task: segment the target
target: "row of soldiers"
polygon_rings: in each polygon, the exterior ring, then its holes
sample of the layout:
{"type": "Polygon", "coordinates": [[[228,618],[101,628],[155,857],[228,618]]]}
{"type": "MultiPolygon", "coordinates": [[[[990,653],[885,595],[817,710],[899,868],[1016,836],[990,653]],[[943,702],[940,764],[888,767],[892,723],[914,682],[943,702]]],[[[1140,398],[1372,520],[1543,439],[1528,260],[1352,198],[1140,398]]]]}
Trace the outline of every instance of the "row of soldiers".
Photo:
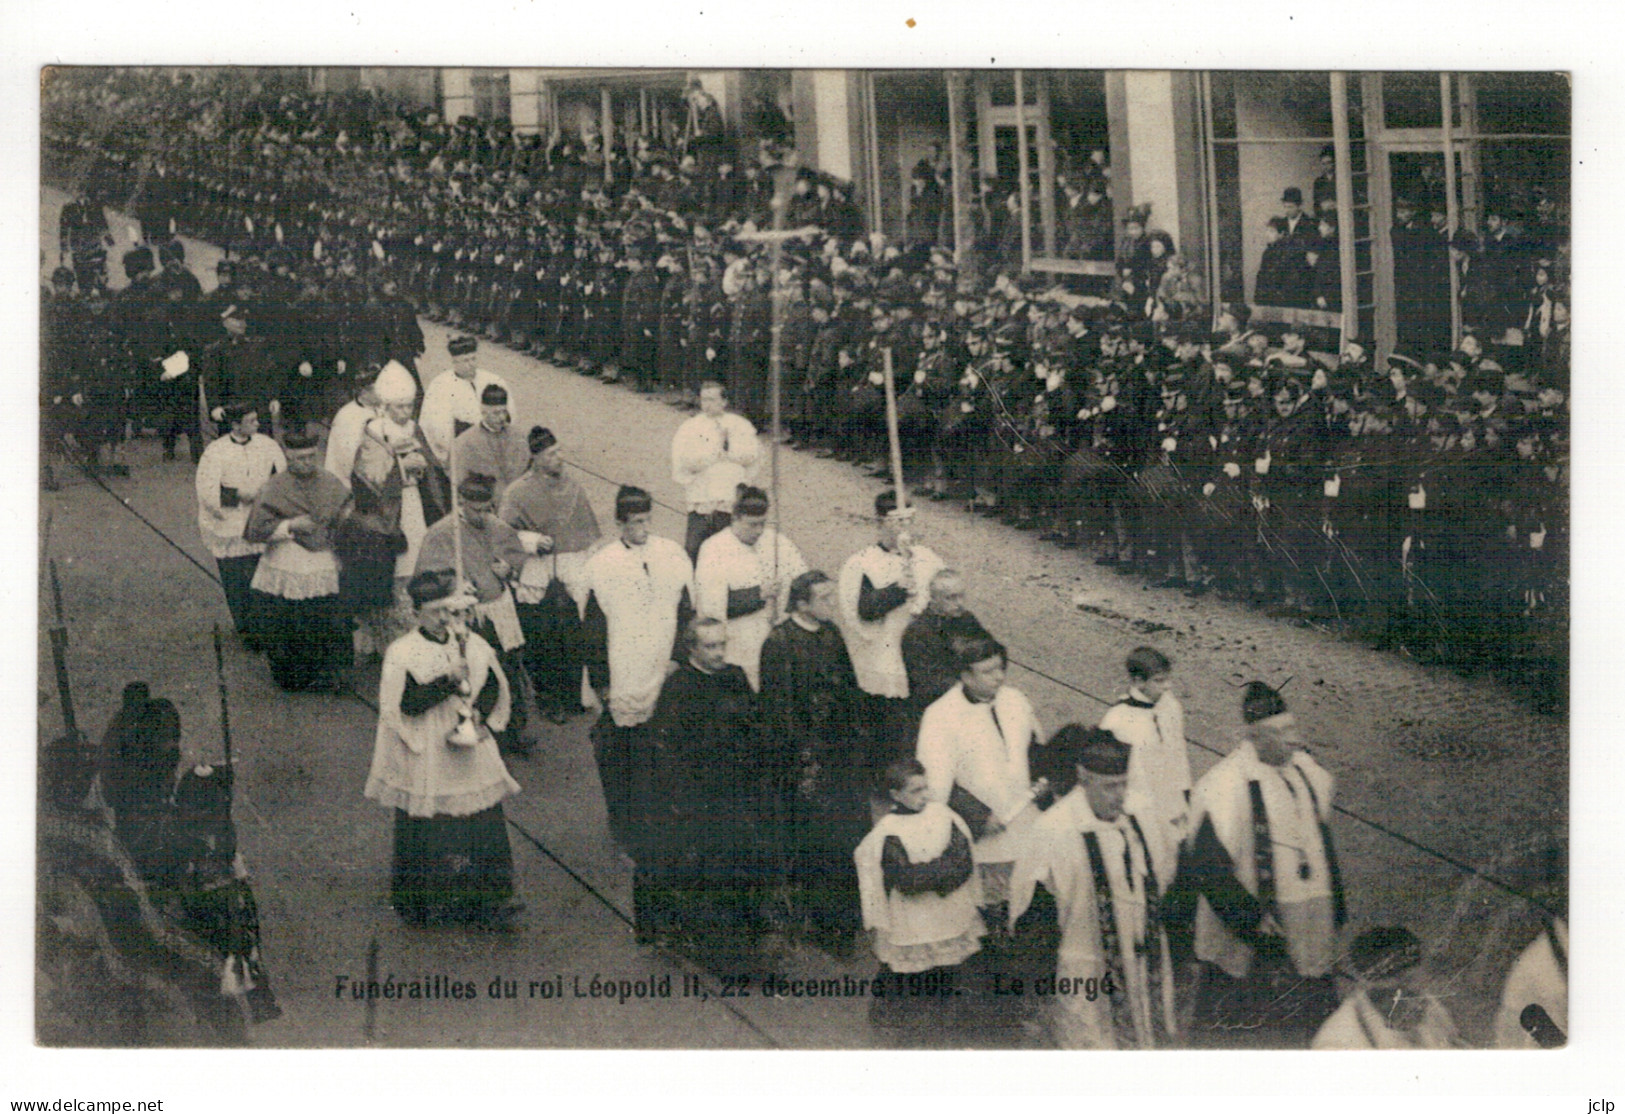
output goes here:
{"type": "Polygon", "coordinates": [[[1489,631],[1518,629],[1521,653],[1537,637],[1560,643],[1566,569],[1567,295],[1542,298],[1540,343],[1489,351],[1470,335],[1457,351],[1409,351],[1376,368],[1359,345],[1326,356],[1323,336],[1248,327],[1246,306],[1226,307],[1209,333],[1206,314],[1158,297],[1135,270],[1106,298],[955,264],[945,252],[848,234],[851,215],[817,175],[773,168],[770,149],[744,174],[641,144],[605,177],[595,151],[562,143],[525,159],[460,127],[409,115],[356,141],[314,99],[283,101],[206,144],[174,143],[163,164],[182,219],[232,244],[261,272],[313,275],[343,289],[370,284],[404,321],[406,304],[521,349],[648,389],[692,395],[706,379],[722,380],[736,407],[761,427],[770,419],[775,289],[784,303],[778,335],[783,422],[796,439],[853,460],[877,460],[885,449],[884,375],[889,365],[898,386],[899,431],[910,472],[928,477],[927,491],[1044,531],[1062,545],[1093,547],[1099,561],[1198,593],[1212,588],[1367,623],[1379,639],[1401,638],[1471,659],[1498,652],[1489,631]],[[772,179],[782,174],[786,226],[804,231],[775,255],[757,234],[771,219],[772,179]]]}
{"type": "Polygon", "coordinates": [[[166,240],[154,248],[142,244],[125,251],[120,261],[127,283],[114,291],[73,267],[59,266],[42,292],[42,406],[52,447],[70,434],[88,466],[120,472],[116,449],[128,433],[151,427],[161,435],[166,459],[174,459],[178,438],[186,435],[194,462],[217,430],[213,411],[232,399],[277,400],[277,416],[291,427],[324,420],[353,395],[361,371],[395,360],[410,367],[423,350],[423,337],[413,308],[388,282],[370,287],[352,276],[296,275],[290,268],[241,265],[230,259],[219,261],[216,287],[205,295],[186,263],[185,246],[178,240],[166,240]]]}
{"type": "MultiPolygon", "coordinates": [[[[1152,750],[1150,740],[1183,739],[1156,710],[1179,717],[1165,690],[1167,659],[1138,650],[1129,660],[1131,696],[1107,716],[1112,728],[1075,749],[1065,731],[1045,746],[1025,698],[1003,683],[1005,652],[963,611],[963,587],[915,537],[887,495],[876,502],[879,540],[843,565],[838,585],[817,572],[795,577],[773,612],[791,614],[759,642],[748,637],[747,624],[786,586],[768,580],[764,561],[787,576],[797,568],[781,541],[766,532],[767,496],[742,487],[726,528],[703,543],[694,569],[675,542],[652,539],[647,531],[652,504],[646,492],[624,487],[615,500],[621,542],[600,548],[585,562],[586,628],[599,616],[604,644],[588,654],[589,674],[609,711],[594,739],[613,829],[636,859],[637,926],[647,939],[696,936],[708,948],[736,948],[769,925],[767,893],[783,876],[791,912],[804,912],[826,946],[840,953],[850,946],[853,910],[850,878],[832,869],[860,834],[865,781],[863,743],[884,753],[918,738],[919,765],[894,765],[882,823],[856,852],[860,891],[867,877],[889,908],[882,914],[872,893],[858,902],[876,937],[883,978],[927,976],[939,987],[948,970],[976,953],[989,956],[974,987],[986,1001],[987,977],[1084,978],[1097,966],[1118,981],[1103,1001],[1070,999],[1056,1020],[1057,1040],[1083,1046],[1153,1045],[1176,1039],[1169,946],[1153,919],[1159,904],[1152,858],[1138,820],[1173,824],[1170,814],[1125,810],[1123,792],[1136,778],[1130,756],[1152,750]],[[1127,882],[1106,880],[1097,861],[1091,883],[1102,907],[1092,922],[1085,906],[1041,902],[1040,889],[1058,900],[1073,892],[1077,865],[1043,856],[1077,843],[1073,823],[1085,826],[1084,847],[1121,850],[1127,882]],[[955,951],[898,936],[905,905],[934,894],[957,897],[955,951]],[[958,859],[933,873],[919,848],[920,829],[942,819],[962,835],[958,859]],[[1055,838],[1031,844],[1038,857],[1009,857],[990,814],[1014,829],[1019,820],[1055,838]],[[1062,796],[1051,823],[1038,817],[1020,797],[1041,767],[1062,796]],[[691,577],[702,619],[689,625],[676,672],[667,665],[691,577]],[[909,725],[895,740],[870,740],[856,725],[897,719],[909,725]],[[1075,964],[1072,943],[1098,938],[1107,950],[1101,964],[1075,964]],[[760,647],[759,669],[736,664],[735,649],[760,647]],[[933,678],[926,643],[952,663],[933,678]],[[943,807],[961,783],[969,797],[951,805],[958,822],[943,807]],[[654,667],[651,695],[635,657],[654,667]],[[893,715],[862,713],[878,703],[894,703],[893,715]],[[646,720],[621,722],[635,701],[646,720]],[[1032,748],[1056,752],[1049,762],[1029,758],[1032,748]],[[1021,761],[1005,756],[1011,743],[1020,743],[1021,761]],[[632,791],[616,799],[618,781],[632,791]],[[888,850],[895,837],[903,861],[888,850]],[[1070,793],[1069,773],[1083,787],[1070,793]]],[[[489,735],[459,739],[458,659],[465,661],[470,722],[511,732],[518,698],[507,679],[522,676],[492,612],[483,612],[482,580],[512,580],[516,562],[529,566],[520,532],[491,520],[492,477],[467,475],[458,486],[464,500],[462,520],[445,524],[463,535],[470,583],[461,590],[452,580],[449,545],[429,557],[438,526],[429,527],[410,587],[419,628],[391,645],[384,664],[379,741],[366,795],[396,810],[395,906],[411,924],[450,915],[487,928],[515,929],[518,912],[500,809],[484,795],[448,793],[441,783],[421,815],[411,763],[436,747],[480,746],[486,782],[473,787],[501,798],[518,791],[489,735]],[[456,610],[469,629],[447,629],[441,609],[456,610]],[[503,535],[511,545],[492,552],[480,540],[503,535]],[[455,874],[457,890],[445,884],[445,870],[455,874]]],[[[1306,858],[1304,835],[1272,842],[1256,834],[1254,853],[1224,851],[1222,834],[1198,832],[1195,848],[1207,847],[1211,859],[1158,867],[1165,884],[1204,877],[1231,890],[1235,862],[1258,860],[1257,847],[1279,848],[1300,873],[1290,876],[1277,865],[1277,891],[1259,865],[1255,902],[1231,893],[1234,903],[1197,917],[1196,955],[1227,971],[1222,957],[1203,950],[1203,923],[1214,940],[1219,917],[1255,949],[1275,948],[1274,971],[1286,966],[1307,989],[1291,998],[1297,1008],[1311,995],[1320,1014],[1331,1012],[1328,944],[1342,918],[1336,861],[1323,827],[1331,786],[1308,787],[1325,847],[1306,858]],[[1314,952],[1298,954],[1305,917],[1291,915],[1307,902],[1315,906],[1314,952]],[[1291,876],[1319,888],[1289,894],[1291,876]]],[[[310,521],[349,501],[336,477],[348,471],[358,500],[366,468],[323,473],[314,463],[315,443],[307,434],[283,436],[291,485],[275,474],[254,496],[243,537],[313,552],[327,548],[309,533],[310,521]],[[256,531],[255,523],[275,520],[288,527],[256,531]]],[[[1257,1016],[1256,985],[1214,972],[1206,1024],[1222,1030],[1257,1016]]],[[[1310,763],[1283,749],[1278,759],[1264,758],[1263,742],[1291,726],[1277,695],[1265,689],[1258,708],[1245,708],[1262,762],[1310,763]]],[[[406,370],[394,365],[375,389],[386,412],[395,401],[410,416],[416,391],[406,370]]],[[[1151,794],[1184,805],[1190,777],[1166,780],[1153,764],[1140,771],[1151,794]]],[[[251,450],[256,441],[249,414],[233,402],[236,429],[209,451],[251,450]]],[[[542,429],[527,438],[533,468],[517,484],[543,479],[553,444],[542,429]]],[[[1394,1024],[1404,1041],[1449,1039],[1446,1021],[1424,1031],[1420,1021],[1394,1024]]],[[[549,518],[536,545],[581,552],[549,518]]],[[[478,390],[481,410],[505,408],[506,392],[491,382],[478,390]]],[[[501,436],[486,415],[461,435],[471,449],[486,432],[501,436]]],[[[206,485],[200,468],[199,499],[241,479],[221,472],[206,485]]],[[[280,634],[287,640],[303,617],[284,608],[280,634]]],[[[1295,1011],[1270,1023],[1301,1031],[1306,1020],[1295,1011]]],[[[297,570],[272,551],[265,560],[284,576],[297,570]]],[[[431,390],[464,380],[457,367],[431,384],[431,390]]],[[[415,440],[402,446],[407,456],[434,452],[415,440]]],[[[459,340],[452,357],[473,356],[472,343],[459,340]]],[[[437,420],[430,396],[422,416],[426,427],[437,420]]],[[[329,457],[344,424],[342,413],[334,421],[329,457]]],[[[578,495],[552,502],[556,510],[581,503],[578,495]]],[[[561,645],[549,638],[542,652],[557,656],[561,645]]],[[[509,604],[508,614],[525,628],[525,615],[509,604]]],[[[1160,847],[1161,827],[1150,829],[1151,847],[1160,847]]],[[[516,489],[503,497],[504,518],[516,489]]],[[[1267,823],[1286,823],[1273,811],[1267,823]]]]}

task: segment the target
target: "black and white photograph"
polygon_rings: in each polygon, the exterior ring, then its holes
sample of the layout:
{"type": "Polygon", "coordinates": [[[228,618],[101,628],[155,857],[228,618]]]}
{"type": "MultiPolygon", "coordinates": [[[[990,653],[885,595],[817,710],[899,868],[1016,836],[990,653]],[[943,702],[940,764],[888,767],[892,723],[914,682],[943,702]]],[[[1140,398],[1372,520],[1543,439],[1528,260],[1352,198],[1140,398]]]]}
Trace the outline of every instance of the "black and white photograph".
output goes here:
{"type": "Polygon", "coordinates": [[[1489,1050],[1541,1066],[1586,1037],[1569,1023],[1571,781],[1589,773],[1571,746],[1571,397],[1605,369],[1570,376],[1578,84],[1565,67],[1373,65],[1358,52],[1326,68],[1105,67],[1083,48],[1070,63],[871,66],[567,65],[293,64],[61,61],[37,72],[37,449],[33,521],[16,522],[18,561],[37,557],[32,930],[26,1028],[46,1050],[1173,1051],[1489,1050]]]}

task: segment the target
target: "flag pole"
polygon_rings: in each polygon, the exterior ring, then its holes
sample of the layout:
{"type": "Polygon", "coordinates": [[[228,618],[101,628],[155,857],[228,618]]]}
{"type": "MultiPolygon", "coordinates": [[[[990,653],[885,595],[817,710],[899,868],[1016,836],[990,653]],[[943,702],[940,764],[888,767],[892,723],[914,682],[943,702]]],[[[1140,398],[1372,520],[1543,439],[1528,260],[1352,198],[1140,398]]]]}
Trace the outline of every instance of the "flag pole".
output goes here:
{"type": "Polygon", "coordinates": [[[450,496],[454,558],[455,591],[459,592],[463,591],[464,573],[464,557],[461,526],[459,483],[456,442],[457,438],[454,421],[453,433],[448,450],[448,461],[450,473],[450,496]]]}
{"type": "Polygon", "coordinates": [[[233,757],[228,698],[223,659],[223,650],[220,626],[216,623],[213,629],[213,642],[220,710],[222,739],[225,764],[229,767],[233,764],[233,757]]]}
{"type": "Polygon", "coordinates": [[[83,744],[83,737],[78,727],[71,692],[71,682],[66,661],[67,639],[59,577],[55,557],[49,560],[50,585],[52,593],[56,621],[49,631],[56,680],[65,733],[65,741],[75,744],[83,744]]]}
{"type": "Polygon", "coordinates": [[[904,480],[897,408],[892,348],[886,346],[883,350],[883,381],[885,401],[885,412],[889,443],[891,471],[897,499],[897,511],[908,510],[907,490],[904,480]]]}
{"type": "MultiPolygon", "coordinates": [[[[780,442],[782,438],[782,338],[785,315],[785,291],[781,275],[783,251],[783,235],[774,235],[770,241],[769,256],[771,273],[769,370],[770,374],[771,421],[770,465],[771,473],[771,503],[773,519],[773,581],[776,587],[780,578],[781,518],[780,477],[780,442]]],[[[772,231],[782,234],[785,228],[789,201],[789,181],[794,172],[793,165],[780,166],[775,176],[775,189],[772,201],[772,231]]],[[[777,623],[781,593],[776,589],[770,604],[771,623],[777,623]]]]}
{"type": "MultiPolygon", "coordinates": [[[[452,438],[448,451],[448,460],[451,473],[451,526],[453,537],[454,565],[454,594],[462,594],[465,589],[464,571],[465,567],[462,535],[461,502],[457,464],[456,434],[454,421],[452,438]]],[[[447,737],[449,741],[471,742],[472,738],[466,738],[465,733],[473,731],[471,718],[472,706],[466,678],[462,683],[461,706],[458,724],[447,737]]],[[[467,659],[466,632],[460,622],[453,624],[452,633],[459,657],[466,667],[467,659]]]]}

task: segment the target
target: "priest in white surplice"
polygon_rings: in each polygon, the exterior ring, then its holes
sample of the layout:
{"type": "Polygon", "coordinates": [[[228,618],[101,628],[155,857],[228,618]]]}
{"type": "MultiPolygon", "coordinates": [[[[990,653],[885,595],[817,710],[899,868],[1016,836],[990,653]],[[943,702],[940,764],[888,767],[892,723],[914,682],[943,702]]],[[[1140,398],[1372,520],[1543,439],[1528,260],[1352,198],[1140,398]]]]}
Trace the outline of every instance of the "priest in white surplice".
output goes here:
{"type": "Polygon", "coordinates": [[[222,586],[239,637],[250,647],[258,647],[258,634],[253,628],[252,601],[250,586],[265,544],[247,542],[243,536],[255,498],[270,477],[287,469],[282,448],[272,439],[258,432],[258,413],[247,403],[232,403],[224,407],[224,420],[229,423],[230,433],[214,441],[202,452],[195,480],[199,528],[205,545],[216,560],[222,586]]]}
{"type": "Polygon", "coordinates": [[[913,720],[905,703],[910,691],[902,650],[903,636],[912,620],[927,608],[931,579],[944,567],[941,558],[914,538],[915,523],[910,510],[898,512],[896,493],[888,490],[875,497],[878,541],[845,560],[838,578],[841,628],[860,688],[875,698],[870,714],[882,739],[905,750],[912,744],[913,720]]]}
{"type": "Polygon", "coordinates": [[[774,625],[787,614],[790,581],[808,569],[796,545],[766,524],[770,501],[763,490],[743,485],[733,508],[731,525],[703,542],[695,570],[698,613],[726,623],[727,661],[742,667],[753,689],[760,692],[759,664],[762,646],[774,625]]]}
{"type": "Polygon", "coordinates": [[[1163,838],[1178,844],[1189,835],[1189,812],[1192,784],[1182,705],[1170,687],[1171,661],[1157,649],[1141,646],[1132,651],[1125,662],[1130,684],[1127,695],[1107,709],[1099,724],[1131,747],[1130,778],[1131,792],[1152,802],[1163,828],[1163,838]]]}
{"type": "MultiPolygon", "coordinates": [[[[881,976],[951,970],[979,951],[986,927],[978,910],[980,891],[969,847],[971,836],[965,821],[946,806],[930,799],[924,770],[916,759],[902,758],[890,764],[883,775],[890,806],[854,850],[864,928],[873,931],[872,948],[882,965],[881,976]]],[[[894,1001],[878,1000],[871,1008],[871,1018],[890,1012],[894,1017],[909,999],[893,995],[894,1001]]]]}
{"type": "Polygon", "coordinates": [[[670,539],[651,535],[652,497],[640,488],[625,485],[617,492],[615,513],[621,537],[600,549],[588,560],[583,574],[587,597],[583,629],[583,650],[591,685],[607,709],[592,730],[594,746],[613,835],[627,847],[630,767],[638,730],[651,716],[671,666],[679,624],[693,611],[692,567],[684,550],[670,539]]]}
{"type": "Polygon", "coordinates": [[[759,459],[759,441],[754,427],[745,417],[727,411],[727,402],[722,384],[709,380],[700,384],[698,397],[701,412],[684,421],[675,433],[671,450],[673,480],[683,487],[688,514],[684,548],[691,560],[696,560],[703,541],[727,526],[738,486],[752,479],[759,459]]]}
{"type": "Polygon", "coordinates": [[[448,341],[448,351],[452,357],[452,369],[439,374],[427,385],[419,423],[440,467],[450,473],[451,446],[457,435],[479,423],[482,416],[480,397],[487,386],[496,385],[508,391],[508,385],[501,377],[477,367],[477,343],[472,337],[460,336],[448,341]]]}
{"type": "Polygon", "coordinates": [[[1148,801],[1128,792],[1130,748],[1103,729],[1068,725],[1047,746],[1060,749],[1053,762],[1075,767],[1079,784],[1037,819],[1017,858],[1011,882],[1009,923],[1023,934],[1059,940],[1054,957],[1055,993],[1044,996],[1053,1035],[1059,1047],[1084,1049],[1149,1048],[1165,1045],[1177,1032],[1171,954],[1159,917],[1162,886],[1173,872],[1174,860],[1148,801]]]}
{"type": "Polygon", "coordinates": [[[367,423],[380,413],[380,401],[377,394],[376,377],[366,369],[360,369],[355,376],[356,393],[354,398],[342,406],[333,417],[327,440],[324,468],[348,487],[363,443],[367,423]]]}
{"type": "Polygon", "coordinates": [[[1346,912],[1340,867],[1329,827],[1335,781],[1303,748],[1297,724],[1276,689],[1255,681],[1243,693],[1244,734],[1238,745],[1199,780],[1192,795],[1192,840],[1188,864],[1179,884],[1197,893],[1194,949],[1205,965],[1195,1024],[1218,1036],[1248,1030],[1260,1041],[1305,1046],[1338,1002],[1331,973],[1346,912]]]}
{"type": "Polygon", "coordinates": [[[382,668],[375,750],[364,796],[395,812],[395,850],[390,902],[408,924],[463,923],[496,929],[512,929],[521,906],[513,900],[512,858],[500,802],[521,790],[501,759],[492,731],[505,728],[512,706],[511,691],[493,648],[465,625],[476,600],[459,594],[453,572],[432,569],[415,576],[408,587],[417,611],[418,627],[389,646],[382,668]]]}
{"type": "Polygon", "coordinates": [[[1005,683],[1006,649],[989,635],[964,639],[956,649],[961,666],[960,681],[926,710],[920,726],[917,755],[926,772],[932,800],[947,804],[965,817],[976,838],[973,849],[982,885],[984,906],[998,906],[1007,900],[1011,867],[1023,839],[1039,814],[1039,803],[1048,796],[1048,782],[1030,778],[1029,750],[1043,740],[1032,705],[1023,693],[1005,683]]]}

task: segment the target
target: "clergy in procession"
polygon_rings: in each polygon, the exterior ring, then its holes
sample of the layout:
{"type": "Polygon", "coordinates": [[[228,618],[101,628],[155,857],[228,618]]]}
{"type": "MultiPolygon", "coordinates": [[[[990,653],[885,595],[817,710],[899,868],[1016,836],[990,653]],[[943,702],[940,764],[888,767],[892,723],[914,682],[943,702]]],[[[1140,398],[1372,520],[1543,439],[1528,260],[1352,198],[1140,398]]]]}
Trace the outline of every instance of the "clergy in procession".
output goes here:
{"type": "Polygon", "coordinates": [[[531,458],[524,433],[513,425],[508,391],[502,385],[493,383],[481,389],[479,422],[457,435],[453,452],[454,480],[474,473],[494,476],[499,495],[529,467],[531,458]]]}
{"type": "Polygon", "coordinates": [[[1192,799],[1193,836],[1188,863],[1178,884],[1196,893],[1195,957],[1203,962],[1194,1023],[1217,1039],[1235,1032],[1282,1047],[1305,1046],[1338,1003],[1331,974],[1346,913],[1340,868],[1329,828],[1335,781],[1304,749],[1298,725],[1278,691],[1257,680],[1244,689],[1242,741],[1197,782],[1192,799]]]}
{"type": "Polygon", "coordinates": [[[559,725],[582,711],[581,609],[588,598],[585,579],[587,559],[601,539],[597,518],[582,487],[565,474],[565,461],[554,433],[537,425],[528,432],[529,469],[503,492],[498,515],[516,530],[527,555],[514,588],[517,611],[526,642],[525,661],[542,715],[559,725]]]}
{"type": "Polygon", "coordinates": [[[1054,993],[1045,995],[1048,1020],[1057,1046],[1070,1049],[1155,1048],[1177,1037],[1173,968],[1168,941],[1159,919],[1162,887],[1172,874],[1175,855],[1162,838],[1157,818],[1148,812],[1151,803],[1131,791],[1131,748],[1103,729],[1067,725],[1049,743],[1055,762],[1075,766],[1078,784],[1037,819],[1015,862],[1010,888],[1010,922],[1020,938],[1037,941],[1046,961],[1042,976],[1054,976],[1054,993]]]}
{"type": "Polygon", "coordinates": [[[352,654],[349,630],[340,608],[339,565],[333,549],[334,531],[350,506],[350,491],[320,464],[318,438],[303,432],[289,432],[282,441],[288,470],[267,479],[248,517],[243,536],[246,542],[267,546],[250,581],[271,672],[278,685],[287,691],[345,691],[352,654]]]}
{"type": "Polygon", "coordinates": [[[408,544],[396,560],[395,573],[398,603],[410,607],[405,585],[415,573],[417,560],[427,528],[445,517],[450,511],[450,489],[447,475],[437,467],[420,425],[414,418],[419,390],[415,376],[404,365],[390,360],[379,373],[374,388],[380,412],[366,424],[355,471],[375,480],[386,472],[391,461],[394,473],[399,478],[400,528],[408,544]]]}
{"type": "Polygon", "coordinates": [[[975,839],[974,851],[982,888],[983,905],[993,914],[989,924],[1003,924],[1012,866],[1025,834],[1052,797],[1046,779],[1031,777],[1030,759],[1043,740],[1032,704],[1021,691],[1005,683],[1007,663],[1005,646],[984,634],[958,643],[959,681],[924,713],[919,732],[917,757],[925,769],[932,799],[948,805],[965,818],[975,839]]]}
{"type": "Polygon", "coordinates": [[[874,716],[884,737],[894,737],[899,749],[904,751],[912,741],[913,726],[904,703],[909,695],[908,679],[902,653],[903,636],[913,618],[927,608],[930,581],[945,565],[931,549],[916,542],[913,510],[899,511],[896,492],[888,490],[879,494],[874,502],[879,537],[876,542],[846,560],[838,577],[841,623],[860,688],[876,698],[874,716]]]}
{"type": "Polygon", "coordinates": [[[1415,935],[1403,927],[1385,926],[1364,931],[1350,944],[1347,967],[1355,983],[1335,1013],[1321,1027],[1310,1047],[1316,1050],[1449,1049],[1463,1046],[1450,1012],[1429,987],[1429,974],[1423,961],[1421,944],[1415,935]]]}
{"type": "Polygon", "coordinates": [[[492,732],[505,729],[513,697],[494,649],[466,625],[475,605],[474,597],[462,594],[450,570],[429,570],[416,575],[408,585],[418,625],[388,648],[382,668],[375,752],[363,795],[394,812],[394,849],[390,905],[408,925],[459,924],[500,931],[512,930],[523,907],[514,900],[512,860],[501,802],[521,790],[504,765],[492,732]]]}
{"type": "Polygon", "coordinates": [[[692,567],[681,545],[650,533],[653,499],[642,488],[623,486],[617,491],[615,513],[620,537],[588,558],[584,574],[587,597],[584,621],[584,651],[590,682],[606,712],[593,727],[594,750],[612,832],[623,847],[631,847],[629,827],[631,751],[643,725],[652,714],[672,660],[679,626],[693,611],[692,567]]]}
{"type": "Polygon", "coordinates": [[[901,649],[906,671],[912,717],[917,720],[931,704],[945,693],[958,681],[959,667],[954,650],[955,640],[986,632],[965,603],[966,585],[964,576],[955,569],[943,568],[930,579],[927,608],[912,619],[902,638],[901,649]]]}
{"type": "MultiPolygon", "coordinates": [[[[495,481],[491,476],[470,473],[459,482],[460,515],[448,515],[426,530],[415,571],[456,570],[460,554],[462,577],[476,598],[474,628],[498,651],[506,674],[516,676],[523,667],[521,652],[525,642],[510,584],[517,578],[527,556],[516,531],[495,514],[495,481]]],[[[499,736],[505,751],[528,755],[529,747],[522,734],[525,723],[522,705],[516,700],[506,728],[499,736]]]]}
{"type": "Polygon", "coordinates": [[[702,542],[728,525],[738,486],[753,477],[760,453],[757,431],[746,418],[728,411],[724,387],[718,382],[707,380],[699,385],[699,413],[686,420],[675,433],[671,450],[673,479],[684,489],[688,520],[684,547],[692,562],[697,560],[702,542]]]}
{"type": "MultiPolygon", "coordinates": [[[[348,609],[355,615],[362,649],[381,654],[406,625],[406,584],[413,573],[427,526],[423,489],[432,486],[430,455],[411,417],[417,393],[416,381],[405,368],[391,360],[369,388],[375,404],[360,429],[354,450],[341,454],[352,463],[346,479],[352,491],[353,512],[340,546],[341,574],[348,609]]],[[[430,505],[437,508],[444,500],[431,497],[430,505]]],[[[333,440],[329,438],[329,460],[333,459],[333,440]]]]}
{"type": "Polygon", "coordinates": [[[764,736],[784,764],[776,783],[783,872],[796,914],[808,923],[814,943],[838,956],[849,955],[861,923],[850,855],[869,825],[868,799],[875,780],[863,718],[863,701],[844,642],[834,622],[837,605],[834,581],[815,569],[791,580],[788,597],[789,616],[768,634],[760,655],[760,690],[764,736]]]}
{"type": "Polygon", "coordinates": [[[1566,917],[1556,916],[1547,921],[1531,943],[1524,948],[1507,974],[1494,1024],[1494,1046],[1503,1049],[1559,1048],[1568,1042],[1568,972],[1569,936],[1566,917]]]}
{"type": "Polygon", "coordinates": [[[375,377],[365,369],[359,369],[354,379],[355,397],[341,407],[334,416],[328,434],[325,468],[349,487],[367,423],[381,412],[375,377]]]}
{"type": "MultiPolygon", "coordinates": [[[[885,988],[900,987],[892,975],[952,975],[953,969],[980,951],[987,928],[979,911],[980,891],[970,846],[971,832],[961,816],[931,796],[925,771],[916,758],[904,757],[889,763],[882,778],[888,808],[854,850],[864,927],[873,933],[872,944],[885,988]]],[[[922,1003],[935,1007],[943,1000],[893,993],[872,1002],[870,1020],[880,1025],[910,1022],[932,1025],[941,1023],[941,1013],[920,1017],[922,1003]]]]}
{"type": "Polygon", "coordinates": [[[230,433],[213,441],[202,453],[195,480],[199,527],[205,545],[215,557],[222,587],[238,637],[251,649],[259,649],[259,640],[253,626],[250,585],[266,544],[248,542],[243,535],[255,500],[264,484],[274,475],[288,470],[282,448],[272,439],[258,432],[258,413],[244,404],[232,403],[223,409],[230,433]]]}
{"type": "Polygon", "coordinates": [[[427,386],[419,422],[440,467],[449,471],[452,442],[462,431],[478,424],[482,416],[480,401],[484,390],[491,385],[501,386],[506,392],[508,385],[501,377],[477,367],[477,342],[473,337],[459,336],[448,342],[448,351],[452,357],[452,369],[436,376],[427,386]]]}
{"type": "Polygon", "coordinates": [[[1187,836],[1192,779],[1185,735],[1183,706],[1168,685],[1172,666],[1166,656],[1152,647],[1137,647],[1125,660],[1129,683],[1128,695],[1107,709],[1099,725],[1130,746],[1129,791],[1150,802],[1163,828],[1162,837],[1177,846],[1187,836]]]}
{"type": "Polygon", "coordinates": [[[634,831],[634,916],[640,941],[668,938],[693,946],[721,971],[746,971],[763,924],[761,915],[773,874],[762,835],[766,777],[757,700],[740,668],[726,660],[726,629],[719,620],[697,615],[684,628],[682,661],[670,674],[635,749],[632,768],[634,831]]]}
{"type": "Polygon", "coordinates": [[[771,630],[787,612],[789,584],[808,569],[796,545],[768,524],[769,498],[761,489],[741,484],[733,507],[729,526],[708,538],[701,546],[695,573],[698,613],[725,622],[729,663],[741,666],[755,691],[760,689],[759,662],[762,645],[771,630]]]}

